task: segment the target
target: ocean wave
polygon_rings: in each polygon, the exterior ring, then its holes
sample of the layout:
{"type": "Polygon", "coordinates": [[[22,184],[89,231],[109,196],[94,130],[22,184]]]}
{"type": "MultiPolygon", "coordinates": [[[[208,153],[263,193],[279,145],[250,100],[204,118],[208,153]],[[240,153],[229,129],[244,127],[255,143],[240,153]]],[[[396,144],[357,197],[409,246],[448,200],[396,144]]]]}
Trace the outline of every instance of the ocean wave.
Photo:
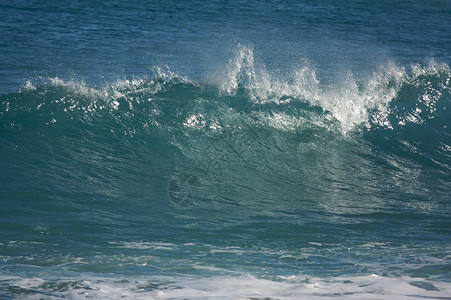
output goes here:
{"type": "MultiPolygon", "coordinates": [[[[160,163],[171,166],[172,172],[195,182],[215,181],[229,172],[230,183],[250,171],[266,178],[276,173],[285,184],[297,182],[296,176],[304,178],[306,170],[316,173],[324,167],[323,173],[311,177],[319,180],[306,185],[311,188],[316,185],[325,190],[330,190],[319,177],[324,176],[333,181],[351,183],[354,172],[340,171],[342,178],[336,178],[332,169],[338,164],[343,171],[350,165],[368,175],[367,164],[382,161],[398,170],[413,171],[416,165],[447,173],[450,169],[450,119],[447,112],[451,109],[451,74],[448,66],[431,61],[427,66],[413,65],[408,69],[389,63],[364,78],[355,79],[352,74],[344,74],[341,83],[323,84],[312,67],[306,66],[294,72],[292,77],[276,77],[265,70],[264,66],[256,61],[251,47],[239,46],[236,54],[224,68],[202,81],[194,82],[166,68],[155,68],[153,77],[117,81],[104,87],[94,87],[80,80],[64,80],[57,77],[44,79],[40,83],[27,82],[20,91],[0,96],[0,139],[12,149],[22,146],[29,153],[45,153],[50,147],[61,156],[80,157],[80,152],[95,157],[110,157],[112,153],[128,151],[140,156],[158,157],[160,163]]],[[[165,174],[175,190],[181,187],[173,175],[165,174]]],[[[380,167],[375,178],[382,178],[386,168],[380,167]]],[[[4,162],[10,154],[4,154],[4,162]]]]}

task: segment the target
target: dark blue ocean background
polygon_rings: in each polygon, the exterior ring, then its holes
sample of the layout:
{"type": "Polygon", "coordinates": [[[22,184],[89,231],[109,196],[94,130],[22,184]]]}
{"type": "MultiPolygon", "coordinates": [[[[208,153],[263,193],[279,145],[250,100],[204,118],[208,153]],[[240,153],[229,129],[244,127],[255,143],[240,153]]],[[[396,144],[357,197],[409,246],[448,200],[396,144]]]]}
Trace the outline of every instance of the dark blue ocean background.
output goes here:
{"type": "Polygon", "coordinates": [[[0,1],[0,299],[384,299],[448,299],[451,294],[451,1],[444,1],[108,1],[0,1]]]}

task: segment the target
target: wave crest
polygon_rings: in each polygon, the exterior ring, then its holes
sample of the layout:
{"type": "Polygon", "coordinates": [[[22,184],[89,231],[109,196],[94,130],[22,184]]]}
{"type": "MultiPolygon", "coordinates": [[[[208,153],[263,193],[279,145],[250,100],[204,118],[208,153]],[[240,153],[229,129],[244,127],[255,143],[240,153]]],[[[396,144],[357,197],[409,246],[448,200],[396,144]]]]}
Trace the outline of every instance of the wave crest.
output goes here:
{"type": "MultiPolygon", "coordinates": [[[[209,81],[222,92],[233,96],[241,89],[247,91],[250,100],[257,104],[264,104],[269,102],[281,104],[295,100],[322,107],[324,111],[330,111],[341,124],[341,128],[344,133],[354,130],[362,124],[371,127],[370,120],[375,118],[374,111],[378,111],[378,116],[387,115],[390,111],[389,103],[399,98],[399,94],[406,85],[422,86],[437,80],[443,82],[436,87],[438,97],[442,96],[440,90],[449,90],[449,81],[450,73],[448,65],[431,61],[425,66],[415,64],[407,68],[399,66],[392,62],[387,63],[363,78],[357,78],[351,71],[346,71],[338,78],[328,79],[332,84],[318,78],[316,70],[307,64],[285,76],[268,72],[265,65],[255,60],[253,47],[239,45],[234,56],[225,68],[215,74],[209,81]]],[[[378,125],[388,125],[387,120],[379,118],[378,125]]]]}
{"type": "MultiPolygon", "coordinates": [[[[2,96],[3,109],[5,112],[14,108],[29,111],[54,104],[66,111],[82,110],[88,115],[97,114],[103,110],[126,111],[131,114],[140,114],[152,105],[147,107],[143,104],[157,100],[166,101],[172,110],[180,112],[189,107],[196,107],[196,102],[209,101],[211,112],[225,104],[230,106],[232,102],[242,101],[241,107],[273,105],[296,105],[293,103],[304,103],[322,108],[323,113],[330,114],[338,121],[342,132],[346,133],[364,128],[368,130],[380,128],[392,129],[409,123],[422,124],[434,118],[446,119],[444,112],[450,103],[450,69],[448,65],[431,61],[425,66],[414,64],[408,68],[402,67],[390,62],[362,78],[358,78],[350,71],[343,72],[339,78],[320,78],[314,68],[307,63],[285,75],[267,71],[264,64],[255,59],[253,47],[238,45],[235,54],[222,69],[204,81],[194,82],[164,66],[153,69],[153,76],[149,78],[122,79],[103,87],[93,87],[80,80],[63,80],[58,77],[42,79],[39,83],[28,81],[18,93],[23,95],[10,94],[2,96]],[[18,96],[22,101],[9,101],[18,96]]],[[[188,117],[200,113],[196,111],[185,111],[188,117]]],[[[155,105],[152,111],[161,111],[163,105],[155,105]]],[[[283,124],[280,114],[276,123],[283,124]]],[[[212,113],[204,112],[206,119],[212,113]]],[[[305,118],[301,112],[296,118],[305,118]]],[[[330,127],[328,120],[323,126],[330,127]]],[[[187,118],[179,123],[186,123],[187,118]]],[[[225,107],[221,112],[226,113],[225,107]]]]}

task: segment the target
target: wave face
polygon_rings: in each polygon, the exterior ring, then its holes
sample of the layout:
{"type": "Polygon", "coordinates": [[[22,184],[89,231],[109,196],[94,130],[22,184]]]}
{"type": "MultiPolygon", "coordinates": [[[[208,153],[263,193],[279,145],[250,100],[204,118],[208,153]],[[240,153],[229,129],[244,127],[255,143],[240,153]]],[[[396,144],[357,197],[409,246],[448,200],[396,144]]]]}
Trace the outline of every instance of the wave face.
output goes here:
{"type": "Polygon", "coordinates": [[[450,263],[449,198],[451,187],[451,91],[451,72],[446,64],[413,65],[407,68],[389,64],[379,67],[366,78],[356,79],[349,73],[337,84],[323,83],[313,68],[306,65],[285,77],[276,77],[257,64],[251,47],[240,46],[225,67],[204,80],[194,81],[174,73],[167,68],[156,69],[154,78],[126,80],[101,88],[75,80],[63,80],[56,77],[28,83],[18,92],[0,96],[0,183],[3,202],[0,212],[2,230],[0,294],[10,297],[40,295],[46,297],[105,297],[196,298],[269,296],[295,300],[300,294],[310,299],[348,295],[367,297],[378,295],[405,297],[441,297],[449,294],[450,263]]]}

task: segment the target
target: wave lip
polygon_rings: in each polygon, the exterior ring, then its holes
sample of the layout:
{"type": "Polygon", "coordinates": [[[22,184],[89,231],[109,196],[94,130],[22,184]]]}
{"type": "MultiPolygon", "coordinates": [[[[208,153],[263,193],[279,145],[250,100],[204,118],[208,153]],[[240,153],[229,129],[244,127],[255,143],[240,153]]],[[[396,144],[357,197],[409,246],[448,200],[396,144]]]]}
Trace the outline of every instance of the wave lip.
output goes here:
{"type": "MultiPolygon", "coordinates": [[[[115,109],[121,101],[127,103],[130,107],[143,101],[149,101],[157,99],[167,99],[168,94],[191,103],[199,100],[212,101],[225,98],[240,98],[249,105],[261,106],[269,104],[286,105],[291,102],[301,102],[320,107],[324,112],[329,112],[339,123],[343,133],[361,130],[362,125],[368,129],[379,127],[392,128],[409,123],[425,123],[425,118],[432,119],[442,107],[449,107],[451,73],[448,65],[431,61],[425,66],[415,64],[407,68],[398,66],[392,62],[388,62],[362,78],[356,78],[352,72],[345,70],[336,78],[328,79],[328,83],[317,75],[317,70],[307,63],[285,75],[277,74],[268,71],[263,63],[255,59],[254,51],[251,46],[238,45],[233,57],[214,74],[199,82],[192,81],[163,66],[154,68],[152,77],[120,80],[102,88],[91,87],[83,81],[72,80],[63,80],[57,77],[39,80],[38,84],[28,80],[20,92],[34,96],[54,90],[61,90],[60,100],[72,101],[81,108],[101,103],[100,107],[110,106],[115,109]],[[399,107],[404,101],[416,110],[410,111],[408,107],[399,107]],[[77,101],[79,97],[86,101],[77,101]],[[422,116],[428,111],[429,116],[422,116]]],[[[1,97],[7,100],[2,103],[8,103],[8,94],[1,97]]],[[[46,102],[54,100],[43,98],[46,102]]]]}
{"type": "MultiPolygon", "coordinates": [[[[217,87],[220,91],[230,94],[235,94],[241,87],[247,91],[251,100],[256,103],[263,104],[270,102],[278,104],[282,104],[292,101],[303,101],[315,106],[320,106],[323,110],[331,112],[340,123],[344,133],[353,131],[363,125],[370,127],[370,120],[375,118],[375,110],[379,116],[386,115],[393,111],[390,106],[393,101],[397,101],[406,86],[419,87],[434,84],[430,88],[436,90],[435,101],[449,101],[450,70],[448,65],[431,60],[424,66],[413,64],[408,68],[398,66],[392,62],[387,63],[363,78],[357,78],[349,71],[343,70],[341,76],[332,79],[333,84],[323,82],[317,75],[317,71],[311,66],[307,64],[284,76],[267,71],[265,65],[255,60],[252,46],[238,45],[235,55],[224,68],[219,71],[207,81],[217,87]]],[[[418,95],[412,93],[413,101],[423,102],[428,100],[428,94],[418,95]]],[[[389,121],[380,117],[378,125],[389,126],[389,121]]]]}

